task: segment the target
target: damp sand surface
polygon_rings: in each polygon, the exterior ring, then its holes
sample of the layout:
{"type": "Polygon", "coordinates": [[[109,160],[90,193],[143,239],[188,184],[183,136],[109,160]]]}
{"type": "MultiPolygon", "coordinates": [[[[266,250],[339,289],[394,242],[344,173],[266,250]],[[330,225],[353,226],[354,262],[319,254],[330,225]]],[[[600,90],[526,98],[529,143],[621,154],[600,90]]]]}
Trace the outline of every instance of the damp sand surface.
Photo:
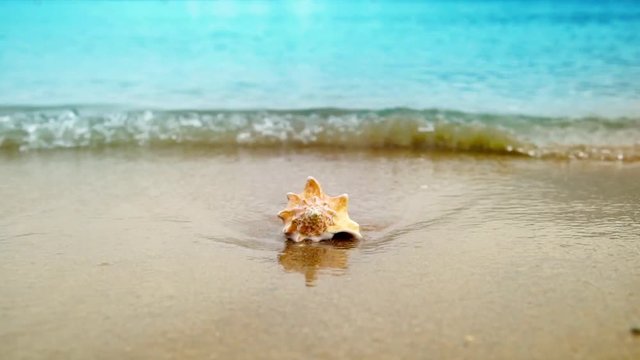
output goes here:
{"type": "Polygon", "coordinates": [[[248,359],[353,358],[636,359],[640,358],[640,339],[632,330],[640,325],[640,166],[636,163],[536,160],[506,156],[436,155],[403,151],[226,150],[210,149],[127,150],[35,152],[0,156],[0,359],[108,359],[175,358],[248,359]],[[328,194],[350,193],[350,216],[362,224],[364,240],[297,244],[284,242],[276,214],[285,204],[285,192],[301,190],[308,175],[316,176],[328,194]]]}

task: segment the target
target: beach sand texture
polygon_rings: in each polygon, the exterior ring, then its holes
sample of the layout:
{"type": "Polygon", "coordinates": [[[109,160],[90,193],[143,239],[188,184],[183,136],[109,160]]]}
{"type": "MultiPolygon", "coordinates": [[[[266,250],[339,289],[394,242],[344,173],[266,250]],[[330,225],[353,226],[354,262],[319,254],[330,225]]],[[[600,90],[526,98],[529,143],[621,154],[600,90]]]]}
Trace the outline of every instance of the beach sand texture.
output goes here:
{"type": "Polygon", "coordinates": [[[0,156],[0,359],[101,359],[173,358],[250,359],[351,358],[640,359],[640,339],[630,331],[640,323],[640,163],[534,160],[520,157],[431,154],[403,151],[278,150],[170,148],[153,151],[137,149],[35,152],[0,156]],[[328,194],[350,193],[350,216],[362,225],[363,241],[294,244],[285,242],[276,213],[285,205],[285,192],[300,191],[307,176],[316,176],[328,194]]]}

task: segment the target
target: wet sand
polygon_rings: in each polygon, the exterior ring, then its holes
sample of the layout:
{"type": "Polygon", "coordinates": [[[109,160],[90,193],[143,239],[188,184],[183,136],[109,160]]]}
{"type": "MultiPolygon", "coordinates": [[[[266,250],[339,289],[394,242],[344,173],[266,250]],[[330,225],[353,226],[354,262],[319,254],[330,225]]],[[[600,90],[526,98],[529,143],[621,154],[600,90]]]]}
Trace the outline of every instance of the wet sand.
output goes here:
{"type": "Polygon", "coordinates": [[[0,154],[0,359],[172,358],[251,359],[350,358],[640,359],[640,338],[630,330],[640,324],[640,164],[548,161],[515,158],[433,155],[405,152],[355,152],[188,149],[70,152],[0,154]],[[350,216],[363,225],[364,241],[311,244],[286,243],[279,233],[281,226],[275,215],[285,204],[285,192],[300,191],[308,174],[317,177],[329,194],[350,193],[350,216]]]}

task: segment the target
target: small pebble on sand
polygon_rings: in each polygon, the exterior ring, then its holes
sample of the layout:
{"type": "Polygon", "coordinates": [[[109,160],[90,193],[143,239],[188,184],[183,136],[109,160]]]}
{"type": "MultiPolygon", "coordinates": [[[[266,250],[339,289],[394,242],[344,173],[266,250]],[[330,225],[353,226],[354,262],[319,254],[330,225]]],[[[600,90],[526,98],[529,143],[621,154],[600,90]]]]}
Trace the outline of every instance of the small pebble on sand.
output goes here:
{"type": "Polygon", "coordinates": [[[464,337],[465,343],[471,343],[475,341],[475,337],[471,335],[467,335],[464,337]]]}

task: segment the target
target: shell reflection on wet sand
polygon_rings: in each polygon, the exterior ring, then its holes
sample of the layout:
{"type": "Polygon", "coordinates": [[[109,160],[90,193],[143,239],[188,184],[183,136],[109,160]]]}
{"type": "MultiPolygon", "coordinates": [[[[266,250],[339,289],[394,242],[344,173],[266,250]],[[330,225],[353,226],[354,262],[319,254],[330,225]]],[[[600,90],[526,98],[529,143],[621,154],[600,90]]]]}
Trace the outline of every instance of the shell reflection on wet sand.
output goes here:
{"type": "Polygon", "coordinates": [[[284,248],[278,256],[278,262],[286,272],[296,272],[304,275],[306,286],[314,286],[320,272],[328,272],[334,275],[341,275],[345,273],[348,267],[349,255],[349,251],[358,245],[358,240],[345,239],[343,240],[328,240],[320,242],[316,242],[306,241],[302,242],[286,241],[284,248]]]}

